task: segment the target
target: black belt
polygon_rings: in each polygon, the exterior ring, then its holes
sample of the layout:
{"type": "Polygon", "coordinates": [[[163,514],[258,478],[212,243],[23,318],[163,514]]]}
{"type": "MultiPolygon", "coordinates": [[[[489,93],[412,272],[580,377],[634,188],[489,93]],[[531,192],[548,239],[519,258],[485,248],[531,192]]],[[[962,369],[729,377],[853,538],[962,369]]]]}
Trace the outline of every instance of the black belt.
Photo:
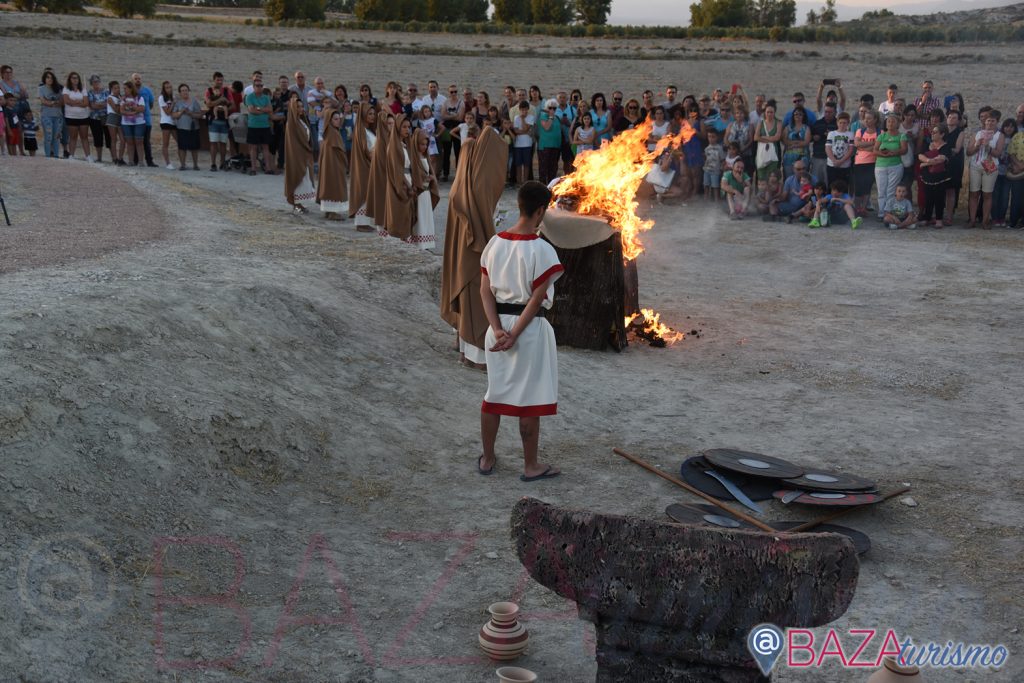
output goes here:
{"type": "MultiPolygon", "coordinates": [[[[496,305],[498,314],[521,315],[526,308],[526,304],[505,303],[497,302],[496,305]]],[[[545,317],[545,309],[542,307],[536,312],[535,317],[545,317]]]]}

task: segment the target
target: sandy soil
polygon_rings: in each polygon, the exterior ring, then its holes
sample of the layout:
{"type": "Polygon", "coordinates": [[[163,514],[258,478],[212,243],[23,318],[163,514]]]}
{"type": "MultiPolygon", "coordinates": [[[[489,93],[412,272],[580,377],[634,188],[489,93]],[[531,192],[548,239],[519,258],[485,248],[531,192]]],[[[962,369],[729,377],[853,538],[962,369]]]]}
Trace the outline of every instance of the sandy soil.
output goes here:
{"type": "MultiPolygon", "coordinates": [[[[793,226],[732,221],[700,204],[651,209],[658,223],[639,262],[642,299],[678,328],[703,332],[665,351],[634,345],[621,354],[560,350],[560,415],[543,422],[542,449],[566,474],[558,480],[529,485],[518,482],[516,430],[504,425],[496,477],[474,473],[483,374],[458,366],[436,308],[440,257],[310,217],[296,218],[285,212],[280,178],[111,167],[33,159],[4,160],[0,177],[15,226],[0,229],[0,253],[45,228],[39,204],[58,187],[107,187],[112,210],[127,200],[162,227],[159,241],[0,275],[6,305],[0,311],[0,511],[0,671],[5,679],[32,681],[333,681],[490,680],[493,665],[480,660],[475,640],[489,602],[519,599],[534,639],[522,663],[549,681],[593,681],[592,632],[563,601],[525,579],[508,537],[508,510],[523,494],[570,506],[663,519],[664,507],[689,497],[610,453],[624,446],[670,471],[699,449],[738,446],[875,478],[886,487],[910,481],[917,508],[894,503],[852,514],[845,522],[872,536],[853,604],[836,628],[894,628],[919,640],[1004,643],[1013,654],[1003,672],[929,672],[928,681],[1021,680],[1021,476],[1014,457],[1024,439],[1021,240],[1019,233],[966,231],[806,230],[793,226]]],[[[145,59],[183,72],[213,68],[154,48],[126,47],[130,54],[61,42],[58,62],[128,72],[145,59]]],[[[827,673],[780,669],[776,681],[863,681],[867,672],[831,668],[827,673]]],[[[43,40],[10,39],[21,59],[55,53],[43,40]]],[[[191,55],[248,70],[247,52],[191,55]]],[[[771,518],[809,518],[813,513],[772,504],[771,518]]],[[[653,64],[602,62],[585,79],[611,67],[624,73],[653,64]]],[[[702,63],[720,81],[732,69],[766,66],[702,63]]],[[[559,62],[547,78],[565,79],[583,62],[559,62]]],[[[399,69],[400,57],[377,56],[373,69],[399,69]]],[[[451,58],[445,68],[469,74],[473,59],[451,58]]],[[[80,224],[99,229],[87,211],[80,224]]],[[[54,252],[74,253],[55,239],[54,252]]]]}

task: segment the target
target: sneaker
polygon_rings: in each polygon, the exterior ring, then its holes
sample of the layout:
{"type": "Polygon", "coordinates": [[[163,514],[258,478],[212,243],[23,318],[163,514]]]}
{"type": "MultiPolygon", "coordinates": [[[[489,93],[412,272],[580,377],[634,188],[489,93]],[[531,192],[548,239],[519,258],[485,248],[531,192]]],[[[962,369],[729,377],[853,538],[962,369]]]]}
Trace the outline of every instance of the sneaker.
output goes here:
{"type": "Polygon", "coordinates": [[[851,223],[851,229],[855,230],[859,228],[863,221],[863,218],[859,217],[855,217],[851,223]]]}
{"type": "Polygon", "coordinates": [[[92,163],[96,162],[96,159],[91,155],[86,155],[85,160],[88,162],[92,163]]]}
{"type": "Polygon", "coordinates": [[[899,229],[897,228],[900,227],[896,224],[888,223],[890,224],[887,224],[888,229],[893,230],[899,229]]]}
{"type": "Polygon", "coordinates": [[[218,166],[217,168],[216,164],[211,164],[210,170],[211,172],[215,172],[218,171],[218,166]]]}
{"type": "Polygon", "coordinates": [[[914,224],[912,224],[908,225],[906,229],[911,230],[915,230],[917,226],[915,222],[914,224]]]}
{"type": "Polygon", "coordinates": [[[808,228],[813,228],[811,229],[820,228],[821,226],[820,222],[816,219],[812,219],[808,224],[808,228]]]}
{"type": "Polygon", "coordinates": [[[169,163],[169,164],[166,165],[166,169],[169,170],[173,170],[175,169],[174,165],[169,163]]]}
{"type": "Polygon", "coordinates": [[[149,167],[156,167],[159,166],[155,163],[151,161],[149,161],[145,164],[149,167]]]}

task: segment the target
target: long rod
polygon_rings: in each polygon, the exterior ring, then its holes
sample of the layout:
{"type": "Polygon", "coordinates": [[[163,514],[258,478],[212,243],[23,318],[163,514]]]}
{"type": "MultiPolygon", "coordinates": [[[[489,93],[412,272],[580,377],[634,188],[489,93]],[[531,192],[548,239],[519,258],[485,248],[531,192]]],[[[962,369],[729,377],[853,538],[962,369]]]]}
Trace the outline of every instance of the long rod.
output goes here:
{"type": "Polygon", "coordinates": [[[675,477],[659,470],[640,458],[617,448],[613,448],[614,453],[632,462],[701,498],[720,508],[737,518],[746,521],[761,530],[769,533],[776,534],[780,532],[757,519],[741,511],[732,508],[716,498],[707,494],[675,477]]]}
{"type": "MultiPolygon", "coordinates": [[[[864,506],[849,506],[823,516],[787,530],[786,533],[795,533],[802,532],[820,525],[849,513],[864,506]]],[[[880,503],[907,492],[911,490],[909,485],[884,494],[876,504],[880,503]]]]}

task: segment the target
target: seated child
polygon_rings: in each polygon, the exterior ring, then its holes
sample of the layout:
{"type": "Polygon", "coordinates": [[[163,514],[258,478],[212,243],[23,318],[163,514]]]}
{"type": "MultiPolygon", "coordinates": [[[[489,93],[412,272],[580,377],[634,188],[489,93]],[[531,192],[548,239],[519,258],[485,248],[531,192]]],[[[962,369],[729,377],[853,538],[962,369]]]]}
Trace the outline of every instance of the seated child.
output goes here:
{"type": "Polygon", "coordinates": [[[723,172],[731,168],[736,161],[741,158],[739,143],[733,142],[728,144],[726,151],[726,156],[722,170],[723,172]]]}
{"type": "Polygon", "coordinates": [[[769,210],[769,206],[773,196],[769,188],[768,180],[757,180],[757,192],[755,197],[757,212],[760,214],[767,214],[769,210]]]}
{"type": "Polygon", "coordinates": [[[883,218],[889,229],[912,229],[916,228],[916,214],[913,209],[912,203],[908,196],[907,187],[903,185],[898,185],[895,191],[895,196],[883,218]]]}
{"type": "Polygon", "coordinates": [[[847,185],[845,181],[838,179],[831,184],[831,193],[823,196],[818,200],[814,216],[808,227],[817,228],[833,224],[843,224],[849,220],[852,229],[859,228],[863,220],[855,215],[853,204],[853,199],[847,192],[847,185]]]}
{"type": "Polygon", "coordinates": [[[744,163],[741,159],[736,161],[731,169],[724,174],[721,179],[721,189],[726,198],[730,218],[736,220],[744,218],[751,198],[750,176],[744,173],[744,163]]]}
{"type": "Polygon", "coordinates": [[[813,185],[813,193],[806,196],[801,190],[801,197],[805,199],[806,203],[796,212],[790,215],[794,217],[804,220],[810,221],[814,218],[817,208],[818,203],[827,193],[827,187],[824,182],[820,181],[813,185]]]}

